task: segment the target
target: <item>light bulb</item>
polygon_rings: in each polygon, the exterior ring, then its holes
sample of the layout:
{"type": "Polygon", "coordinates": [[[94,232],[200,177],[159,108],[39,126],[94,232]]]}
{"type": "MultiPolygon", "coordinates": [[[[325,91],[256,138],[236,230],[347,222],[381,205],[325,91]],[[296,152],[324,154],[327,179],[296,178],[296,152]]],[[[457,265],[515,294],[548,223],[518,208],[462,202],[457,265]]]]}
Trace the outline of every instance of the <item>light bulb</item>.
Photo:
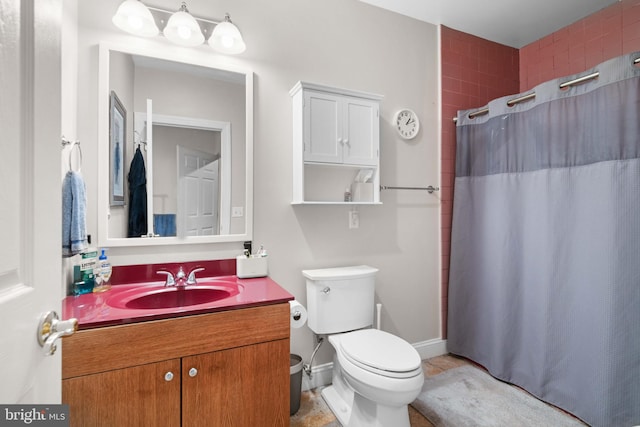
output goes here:
{"type": "Polygon", "coordinates": [[[229,48],[233,47],[234,43],[234,41],[233,37],[225,36],[221,38],[221,43],[225,48],[229,48]]]}
{"type": "Polygon", "coordinates": [[[183,39],[187,40],[191,37],[192,33],[191,29],[186,26],[182,25],[177,28],[177,34],[183,39]]]}
{"type": "Polygon", "coordinates": [[[128,25],[132,28],[136,30],[138,30],[143,27],[143,23],[142,18],[141,20],[139,16],[134,16],[132,15],[127,18],[128,25]]]}

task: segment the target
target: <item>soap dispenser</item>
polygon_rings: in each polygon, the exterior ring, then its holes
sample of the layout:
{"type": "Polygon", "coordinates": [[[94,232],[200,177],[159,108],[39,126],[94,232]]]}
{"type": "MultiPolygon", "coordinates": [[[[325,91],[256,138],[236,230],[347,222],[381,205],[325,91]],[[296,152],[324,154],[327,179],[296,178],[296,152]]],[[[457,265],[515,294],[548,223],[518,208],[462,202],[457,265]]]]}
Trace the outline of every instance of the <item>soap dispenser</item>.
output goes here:
{"type": "Polygon", "coordinates": [[[93,292],[102,292],[111,289],[110,279],[112,271],[112,267],[107,258],[106,253],[106,248],[101,248],[101,254],[98,258],[95,274],[94,273],[96,287],[95,285],[93,292]]]}

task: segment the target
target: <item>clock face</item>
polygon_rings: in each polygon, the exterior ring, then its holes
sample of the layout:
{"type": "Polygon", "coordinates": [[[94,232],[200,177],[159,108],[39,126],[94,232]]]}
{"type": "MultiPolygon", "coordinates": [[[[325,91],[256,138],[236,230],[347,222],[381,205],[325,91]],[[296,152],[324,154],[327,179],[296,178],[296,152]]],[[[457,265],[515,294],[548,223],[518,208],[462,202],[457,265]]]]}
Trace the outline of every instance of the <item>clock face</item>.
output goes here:
{"type": "Polygon", "coordinates": [[[399,111],[396,115],[395,123],[397,131],[401,137],[405,139],[409,139],[414,138],[417,134],[419,130],[419,121],[417,116],[412,110],[404,109],[399,111]]]}

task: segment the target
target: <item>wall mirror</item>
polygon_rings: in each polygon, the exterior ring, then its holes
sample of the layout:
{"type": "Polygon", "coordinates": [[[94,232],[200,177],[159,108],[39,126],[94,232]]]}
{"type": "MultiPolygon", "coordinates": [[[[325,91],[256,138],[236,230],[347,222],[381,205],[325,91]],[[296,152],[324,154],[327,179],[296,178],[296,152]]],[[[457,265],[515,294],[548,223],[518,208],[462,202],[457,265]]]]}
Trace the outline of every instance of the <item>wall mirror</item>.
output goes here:
{"type": "Polygon", "coordinates": [[[252,240],[253,162],[253,75],[251,71],[213,63],[197,54],[182,56],[178,60],[165,51],[101,43],[99,50],[99,105],[98,238],[100,246],[140,246],[226,242],[252,240]],[[114,188],[125,202],[114,204],[114,188]],[[113,99],[117,99],[118,109],[113,109],[113,99]]]}

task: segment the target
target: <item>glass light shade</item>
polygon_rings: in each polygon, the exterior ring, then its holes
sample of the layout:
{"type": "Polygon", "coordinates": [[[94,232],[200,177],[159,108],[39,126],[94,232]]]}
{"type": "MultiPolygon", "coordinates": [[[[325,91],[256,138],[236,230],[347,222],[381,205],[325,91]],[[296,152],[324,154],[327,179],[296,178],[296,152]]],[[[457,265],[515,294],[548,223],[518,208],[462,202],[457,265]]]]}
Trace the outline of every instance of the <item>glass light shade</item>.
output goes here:
{"type": "Polygon", "coordinates": [[[215,50],[222,53],[233,54],[238,54],[243,52],[246,50],[246,46],[238,28],[231,22],[227,14],[224,21],[216,25],[212,34],[208,41],[209,45],[215,50]]]}
{"type": "Polygon", "coordinates": [[[195,18],[188,12],[183,4],[181,10],[172,14],[168,21],[166,26],[163,31],[164,35],[172,42],[183,46],[194,46],[204,43],[204,38],[201,29],[195,18]]]}
{"type": "Polygon", "coordinates": [[[113,16],[112,21],[119,29],[132,34],[140,36],[151,37],[156,35],[160,32],[150,11],[144,4],[137,0],[126,0],[119,6],[115,15],[113,16]]]}

